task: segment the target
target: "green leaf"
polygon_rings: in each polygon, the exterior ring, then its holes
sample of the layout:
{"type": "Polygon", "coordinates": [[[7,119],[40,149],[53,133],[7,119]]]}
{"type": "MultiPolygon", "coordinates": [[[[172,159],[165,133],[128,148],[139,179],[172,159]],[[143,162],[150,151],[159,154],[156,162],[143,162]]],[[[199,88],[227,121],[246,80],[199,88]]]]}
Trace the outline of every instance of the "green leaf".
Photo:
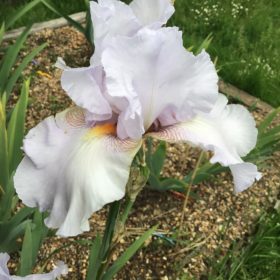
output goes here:
{"type": "Polygon", "coordinates": [[[272,122],[277,115],[280,111],[280,107],[274,110],[265,117],[265,118],[258,127],[258,131],[260,137],[261,136],[272,122]]]}
{"type": "Polygon", "coordinates": [[[3,62],[1,66],[0,73],[0,92],[3,92],[5,87],[11,70],[15,63],[17,57],[27,37],[31,27],[27,27],[20,36],[19,36],[14,45],[10,46],[4,56],[3,62]]]}
{"type": "Polygon", "coordinates": [[[95,239],[91,247],[91,249],[89,259],[89,263],[87,273],[86,280],[92,280],[96,279],[99,268],[98,265],[99,261],[98,260],[100,254],[101,242],[101,238],[99,234],[98,234],[95,239]]]}
{"type": "Polygon", "coordinates": [[[32,60],[35,56],[36,56],[45,48],[47,44],[42,44],[42,45],[32,50],[32,52],[27,55],[22,61],[21,63],[17,68],[11,75],[7,83],[5,89],[5,91],[7,94],[8,97],[12,91],[15,84],[22,73],[23,71],[32,60]]]}
{"type": "Polygon", "coordinates": [[[3,22],[0,29],[0,46],[1,44],[4,36],[5,30],[5,23],[3,22]]]}
{"type": "Polygon", "coordinates": [[[212,34],[209,34],[204,40],[201,44],[197,49],[195,53],[198,54],[204,49],[207,50],[209,47],[213,39],[212,34]]]}
{"type": "Polygon", "coordinates": [[[44,221],[45,215],[37,210],[36,209],[32,222],[33,226],[34,226],[32,230],[31,229],[32,239],[32,255],[31,259],[32,263],[32,267],[35,265],[38,254],[41,246],[45,237],[46,237],[48,233],[48,229],[45,225],[44,221]]]}
{"type": "Polygon", "coordinates": [[[180,180],[173,178],[168,178],[161,181],[161,190],[165,191],[172,190],[178,191],[181,192],[185,192],[186,190],[186,183],[180,180]]]}
{"type": "Polygon", "coordinates": [[[48,231],[48,228],[45,226],[44,221],[45,215],[37,210],[36,210],[34,215],[33,220],[34,229],[32,229],[32,267],[35,265],[38,253],[44,239],[47,235],[48,231]]]}
{"type": "Polygon", "coordinates": [[[111,280],[124,266],[135,254],[142,246],[148,238],[150,238],[157,228],[157,226],[154,227],[147,231],[130,246],[114,263],[106,272],[101,279],[104,280],[111,280]]]}
{"type": "Polygon", "coordinates": [[[32,241],[32,237],[31,226],[29,222],[26,227],[23,243],[22,248],[20,255],[20,268],[18,274],[18,275],[23,276],[27,276],[25,275],[31,274],[33,265],[33,257],[32,255],[33,251],[32,241]]]}
{"type": "Polygon", "coordinates": [[[280,125],[276,126],[272,128],[265,133],[263,137],[271,136],[272,135],[276,135],[280,133],[280,125]]]}
{"type": "Polygon", "coordinates": [[[94,272],[94,276],[97,276],[91,280],[95,280],[99,279],[100,275],[99,275],[102,271],[103,265],[105,265],[106,261],[107,258],[110,251],[110,248],[114,232],[117,218],[119,214],[120,206],[121,201],[116,201],[112,203],[111,202],[110,209],[108,215],[106,224],[104,234],[98,255],[97,259],[96,257],[95,268],[96,272],[94,272]]]}
{"type": "Polygon", "coordinates": [[[25,231],[26,227],[30,222],[30,220],[26,220],[14,227],[11,225],[7,223],[0,223],[0,231],[1,235],[0,244],[0,252],[6,252],[8,253],[13,251],[17,249],[18,248],[17,239],[23,235],[25,231]],[[1,237],[3,236],[4,238],[1,237]]]}
{"type": "MultiPolygon", "coordinates": [[[[203,165],[199,168],[193,181],[194,184],[197,184],[201,182],[214,176],[215,175],[227,170],[229,169],[226,167],[224,167],[218,164],[205,163],[204,165],[203,165]]],[[[193,172],[190,172],[186,177],[185,175],[184,182],[186,183],[190,183],[192,179],[192,176],[193,172]]]]}
{"type": "MultiPolygon", "coordinates": [[[[0,204],[0,221],[2,221],[2,222],[7,220],[11,217],[13,209],[13,201],[15,194],[14,186],[13,185],[13,180],[11,176],[6,187],[6,190],[2,196],[0,196],[1,197],[0,204]]],[[[1,232],[0,235],[1,237],[1,232]]]]}
{"type": "Polygon", "coordinates": [[[116,201],[111,204],[110,209],[108,215],[107,221],[104,234],[102,241],[101,249],[102,259],[103,261],[106,257],[113,237],[116,221],[119,213],[120,207],[120,201],[116,201]]]}
{"type": "Polygon", "coordinates": [[[20,211],[15,214],[9,222],[9,224],[13,227],[14,227],[19,224],[23,221],[29,217],[27,216],[33,215],[31,214],[35,211],[34,208],[25,207],[21,209],[20,210],[20,211]]]}
{"type": "Polygon", "coordinates": [[[154,154],[153,153],[152,163],[153,161],[153,166],[152,170],[155,175],[159,176],[164,164],[164,161],[166,157],[166,143],[163,141],[161,141],[156,150],[154,154]]]}
{"type": "Polygon", "coordinates": [[[152,151],[152,140],[150,137],[147,142],[148,146],[148,150],[146,154],[146,160],[147,166],[150,171],[149,183],[152,187],[157,188],[159,188],[160,184],[159,183],[159,179],[160,173],[163,167],[165,158],[166,158],[166,143],[162,140],[157,147],[155,152],[153,154],[152,151]]]}
{"type": "Polygon", "coordinates": [[[71,25],[77,29],[77,30],[86,35],[86,31],[84,27],[81,24],[74,20],[70,17],[66,15],[61,11],[59,9],[51,0],[41,0],[41,1],[48,9],[52,11],[56,14],[61,17],[64,17],[69,23],[71,25]]]}
{"type": "Polygon", "coordinates": [[[40,0],[34,0],[32,1],[24,6],[25,7],[20,8],[17,13],[14,13],[12,17],[6,22],[6,28],[8,29],[20,18],[26,13],[36,6],[38,4],[42,1],[40,0]]]}
{"type": "Polygon", "coordinates": [[[159,177],[154,175],[155,174],[150,173],[150,175],[148,181],[149,188],[154,190],[161,191],[165,191],[165,189],[162,189],[162,187],[161,182],[159,177]]]}
{"type": "Polygon", "coordinates": [[[6,120],[5,109],[2,104],[5,102],[0,102],[0,185],[2,190],[7,191],[7,185],[9,178],[9,171],[8,152],[8,140],[6,128],[6,120]]]}
{"type": "Polygon", "coordinates": [[[14,171],[22,158],[22,154],[21,147],[23,142],[25,122],[26,112],[28,101],[28,97],[30,81],[29,79],[25,81],[22,87],[20,97],[12,113],[10,121],[8,127],[8,135],[9,145],[8,149],[9,157],[9,168],[10,172],[14,171]]]}

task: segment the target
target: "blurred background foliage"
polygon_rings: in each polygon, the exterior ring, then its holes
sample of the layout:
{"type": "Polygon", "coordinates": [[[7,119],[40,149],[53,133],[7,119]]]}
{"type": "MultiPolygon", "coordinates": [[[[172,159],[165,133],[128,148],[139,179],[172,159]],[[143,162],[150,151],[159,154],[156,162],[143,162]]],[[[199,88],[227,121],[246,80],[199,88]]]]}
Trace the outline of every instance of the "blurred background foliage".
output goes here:
{"type": "MultiPolygon", "coordinates": [[[[173,25],[177,25],[184,33],[184,43],[186,47],[200,44],[210,33],[213,39],[208,50],[213,59],[218,57],[218,63],[217,65],[220,70],[220,76],[227,82],[229,82],[253,95],[258,97],[276,107],[280,105],[280,95],[279,91],[280,85],[280,47],[280,9],[279,0],[237,0],[233,1],[215,0],[198,1],[192,0],[175,0],[176,12],[168,24],[173,25]]],[[[43,4],[39,4],[17,21],[13,28],[47,20],[57,17],[57,15],[48,9],[43,4]]],[[[28,3],[32,0],[1,0],[0,21],[7,20],[13,13],[23,8],[28,3]]],[[[70,14],[86,10],[86,0],[63,0],[52,2],[65,14],[70,14]]]]}

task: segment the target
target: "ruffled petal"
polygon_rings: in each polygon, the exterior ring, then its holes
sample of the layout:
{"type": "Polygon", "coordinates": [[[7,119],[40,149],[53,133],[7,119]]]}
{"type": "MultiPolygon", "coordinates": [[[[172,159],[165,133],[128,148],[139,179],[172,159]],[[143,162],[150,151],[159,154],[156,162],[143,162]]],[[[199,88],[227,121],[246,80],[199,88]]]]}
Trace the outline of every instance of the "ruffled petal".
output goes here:
{"type": "Polygon", "coordinates": [[[75,108],[66,110],[55,117],[47,118],[29,132],[24,143],[24,148],[26,155],[17,170],[14,179],[15,187],[22,201],[30,207],[39,207],[41,211],[49,211],[50,215],[45,221],[48,227],[59,228],[57,234],[63,236],[73,236],[89,229],[88,219],[92,213],[99,210],[106,204],[120,199],[124,196],[126,183],[128,179],[131,162],[141,145],[141,141],[136,142],[130,141],[121,141],[115,137],[115,128],[111,123],[90,128],[85,125],[83,110],[75,108]]]}
{"type": "Polygon", "coordinates": [[[165,28],[157,31],[146,29],[142,29],[135,36],[130,38],[124,37],[115,38],[109,46],[104,51],[102,55],[102,62],[106,75],[106,84],[110,103],[115,105],[125,116],[122,120],[122,125],[125,129],[127,133],[126,137],[135,138],[130,132],[129,128],[133,122],[139,131],[147,130],[157,118],[170,119],[174,110],[176,112],[175,116],[193,116],[197,111],[209,112],[214,105],[218,97],[217,90],[217,83],[218,79],[215,68],[208,55],[204,52],[197,56],[185,50],[182,43],[182,35],[177,28],[165,28]],[[189,109],[188,115],[182,113],[182,107],[184,110],[187,106],[189,109]],[[137,110],[131,109],[136,107],[137,110]]]}
{"type": "Polygon", "coordinates": [[[249,163],[244,163],[241,157],[245,156],[255,147],[257,139],[257,131],[254,119],[246,108],[240,105],[226,105],[226,98],[220,95],[216,104],[210,114],[201,114],[186,122],[176,124],[165,128],[155,133],[149,133],[150,136],[160,139],[172,142],[187,142],[200,147],[203,149],[212,151],[213,155],[210,161],[213,163],[217,162],[224,166],[229,166],[232,171],[237,192],[243,190],[251,185],[255,179],[259,179],[260,175],[255,166],[249,163]]]}
{"type": "Polygon", "coordinates": [[[87,120],[92,122],[95,121],[101,121],[110,119],[112,116],[112,111],[110,106],[108,102],[104,96],[103,79],[104,73],[101,66],[97,67],[93,67],[73,68],[67,67],[64,61],[60,57],[55,65],[63,71],[61,78],[61,83],[62,87],[73,101],[75,102],[75,104],[87,110],[87,120]]]}
{"type": "Polygon", "coordinates": [[[95,50],[94,54],[91,59],[91,65],[99,65],[102,52],[108,41],[110,43],[111,38],[117,35],[124,36],[131,36],[137,32],[141,26],[137,20],[133,12],[129,6],[120,1],[112,0],[99,0],[98,3],[90,0],[90,5],[91,17],[93,25],[94,33],[94,40],[95,50]]]}
{"type": "Polygon", "coordinates": [[[255,180],[260,180],[262,176],[262,174],[261,173],[257,171],[257,166],[251,163],[241,163],[239,164],[231,165],[229,166],[232,173],[235,187],[235,192],[241,192],[245,190],[253,184],[255,180]]]}
{"type": "Polygon", "coordinates": [[[10,258],[8,254],[6,253],[0,253],[0,279],[3,280],[54,280],[58,277],[62,275],[66,275],[68,273],[68,269],[66,265],[62,262],[61,261],[56,264],[56,268],[52,271],[50,273],[42,274],[34,274],[22,277],[20,276],[10,276],[10,274],[8,270],[7,264],[10,258]]]}
{"type": "Polygon", "coordinates": [[[167,23],[168,20],[172,15],[175,11],[174,7],[171,2],[170,0],[133,0],[130,4],[130,6],[142,26],[147,26],[150,28],[159,28],[163,25],[167,23]]]}

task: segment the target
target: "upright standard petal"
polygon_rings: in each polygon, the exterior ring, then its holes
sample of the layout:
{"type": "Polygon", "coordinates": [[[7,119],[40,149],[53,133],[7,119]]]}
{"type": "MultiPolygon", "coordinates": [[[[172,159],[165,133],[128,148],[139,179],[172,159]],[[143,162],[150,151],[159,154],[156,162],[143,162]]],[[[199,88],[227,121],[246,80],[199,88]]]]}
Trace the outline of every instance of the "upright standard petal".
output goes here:
{"type": "Polygon", "coordinates": [[[261,175],[257,170],[256,166],[250,163],[244,163],[241,157],[245,156],[255,147],[257,138],[257,130],[255,126],[255,122],[253,118],[246,108],[240,105],[226,105],[226,98],[220,95],[216,104],[210,114],[201,114],[186,122],[180,123],[167,127],[156,133],[150,133],[151,136],[168,141],[175,142],[181,141],[191,143],[204,149],[212,151],[213,155],[210,161],[213,163],[219,162],[222,166],[229,166],[234,177],[235,189],[238,192],[246,189],[256,180],[260,179],[261,175]]]}
{"type": "Polygon", "coordinates": [[[18,276],[11,276],[9,272],[7,264],[10,258],[8,254],[6,253],[0,253],[0,279],[3,280],[54,280],[58,277],[62,275],[66,275],[68,272],[67,264],[66,266],[63,262],[58,262],[55,269],[52,271],[48,273],[44,274],[34,274],[22,277],[18,276]]]}
{"type": "Polygon", "coordinates": [[[100,209],[106,204],[122,198],[125,193],[125,188],[129,175],[130,166],[134,157],[141,145],[141,141],[136,142],[130,141],[121,141],[115,137],[115,127],[111,124],[105,124],[91,128],[86,127],[83,110],[76,108],[65,110],[54,118],[48,118],[30,131],[25,140],[24,147],[26,155],[17,170],[14,179],[15,187],[20,197],[27,206],[34,207],[38,206],[41,211],[49,211],[50,215],[45,221],[48,227],[59,228],[57,234],[63,236],[73,236],[89,229],[88,219],[92,213],[100,209]]]}
{"type": "Polygon", "coordinates": [[[91,65],[99,65],[100,63],[101,54],[107,42],[110,42],[111,38],[117,35],[127,36],[131,36],[136,33],[139,29],[141,27],[134,14],[130,7],[124,3],[120,1],[114,0],[99,0],[98,3],[90,0],[90,8],[91,16],[94,32],[94,39],[95,51],[91,59],[91,65]]]}
{"type": "Polygon", "coordinates": [[[157,118],[167,120],[175,117],[188,118],[200,111],[209,112],[215,103],[218,97],[217,90],[217,83],[218,79],[215,68],[208,55],[204,52],[197,56],[185,50],[182,43],[182,35],[177,28],[166,28],[155,31],[148,29],[143,29],[134,36],[130,38],[122,37],[115,38],[102,54],[102,62],[106,75],[106,84],[110,102],[116,106],[120,113],[119,123],[123,128],[124,134],[117,134],[122,138],[129,137],[134,139],[140,137],[139,133],[148,129],[157,118]],[[137,127],[138,134],[135,134],[130,127],[137,127]],[[188,108],[188,113],[184,114],[185,108],[188,108]],[[176,114],[172,114],[175,110],[176,114]]]}
{"type": "Polygon", "coordinates": [[[93,67],[73,68],[67,67],[64,61],[60,57],[55,65],[63,71],[61,78],[61,83],[62,87],[73,101],[75,102],[75,104],[87,110],[87,115],[86,113],[87,120],[92,122],[97,121],[109,120],[112,116],[112,112],[111,108],[104,95],[104,87],[103,85],[104,73],[101,66],[93,67]]]}
{"type": "Polygon", "coordinates": [[[130,6],[142,26],[147,26],[150,28],[159,28],[163,25],[167,23],[168,20],[172,15],[175,11],[174,7],[171,2],[170,0],[133,0],[130,4],[130,6]]]}

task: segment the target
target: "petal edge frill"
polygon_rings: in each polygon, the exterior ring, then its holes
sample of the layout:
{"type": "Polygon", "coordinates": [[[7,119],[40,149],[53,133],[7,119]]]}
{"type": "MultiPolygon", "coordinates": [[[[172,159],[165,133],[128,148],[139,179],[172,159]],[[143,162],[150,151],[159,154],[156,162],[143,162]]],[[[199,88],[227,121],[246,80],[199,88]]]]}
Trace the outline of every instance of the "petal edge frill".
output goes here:
{"type": "Polygon", "coordinates": [[[150,133],[148,135],[158,139],[164,140],[170,142],[186,142],[206,150],[212,151],[213,155],[209,162],[214,163],[219,163],[224,166],[229,166],[233,174],[236,192],[242,191],[249,187],[255,180],[259,180],[261,176],[254,164],[248,163],[244,163],[241,157],[245,156],[255,147],[257,138],[257,130],[255,126],[255,121],[246,108],[240,105],[226,105],[226,98],[220,95],[216,104],[209,114],[200,114],[191,120],[166,127],[158,132],[150,133]]]}
{"type": "MultiPolygon", "coordinates": [[[[118,139],[113,135],[115,128],[110,124],[99,126],[92,128],[82,127],[79,122],[69,123],[70,117],[66,118],[74,109],[59,114],[54,118],[48,118],[31,130],[27,137],[25,148],[26,155],[17,170],[14,179],[16,191],[25,204],[31,207],[39,207],[41,211],[49,211],[49,215],[45,222],[48,227],[59,229],[57,234],[63,236],[74,236],[90,229],[88,219],[92,213],[99,210],[106,204],[122,198],[125,193],[125,187],[129,177],[130,166],[134,157],[141,145],[141,141],[135,142],[126,140],[122,141],[118,139]]],[[[77,111],[74,120],[79,119],[77,111]]]]}

